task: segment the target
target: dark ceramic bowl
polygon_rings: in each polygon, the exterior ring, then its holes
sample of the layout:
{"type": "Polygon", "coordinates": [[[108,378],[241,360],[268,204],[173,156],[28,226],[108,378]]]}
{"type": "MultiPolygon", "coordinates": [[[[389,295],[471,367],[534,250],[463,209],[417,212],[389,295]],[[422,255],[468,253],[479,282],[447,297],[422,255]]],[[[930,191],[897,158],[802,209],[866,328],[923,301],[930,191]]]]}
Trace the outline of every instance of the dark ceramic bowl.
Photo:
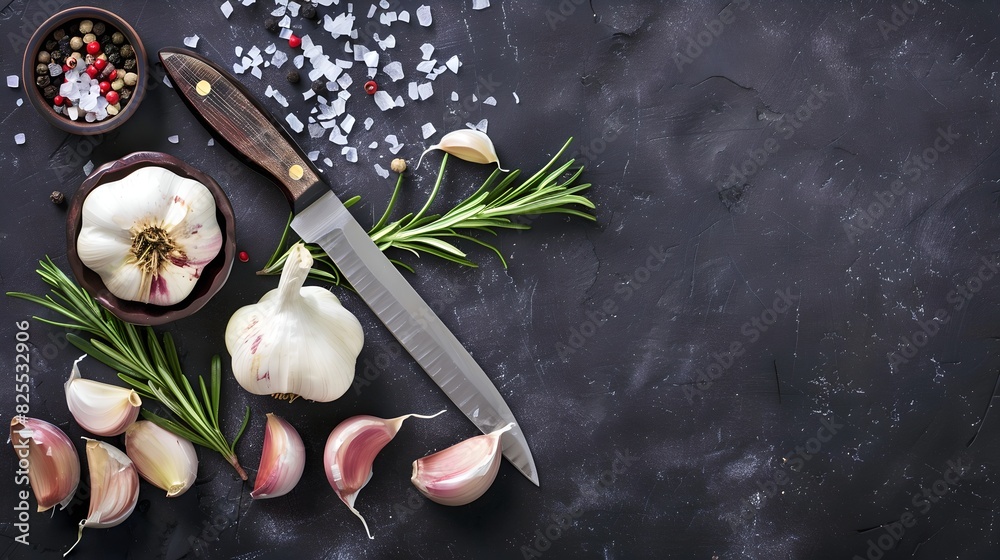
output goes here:
{"type": "Polygon", "coordinates": [[[94,7],[81,6],[67,9],[57,13],[44,22],[34,33],[28,42],[22,63],[22,84],[30,103],[43,118],[53,126],[68,132],[81,135],[93,135],[105,133],[123,124],[137,111],[146,91],[147,67],[146,51],[136,31],[125,21],[110,11],[94,7]],[[71,121],[67,116],[56,113],[50,101],[46,99],[36,85],[35,70],[38,55],[54,31],[75,21],[85,19],[103,22],[121,32],[136,53],[136,72],[139,78],[131,98],[117,115],[109,116],[103,120],[89,123],[82,119],[71,121]]]}
{"type": "Polygon", "coordinates": [[[103,306],[123,321],[139,325],[160,325],[189,316],[203,307],[222,287],[230,274],[236,250],[235,219],[232,207],[224,191],[210,176],[167,154],[155,152],[137,152],[105,164],[93,172],[83,183],[74,196],[67,214],[67,246],[69,264],[79,284],[103,306]],[[217,211],[216,215],[223,234],[223,246],[216,258],[205,267],[191,294],[184,300],[171,306],[161,306],[120,299],[109,291],[98,274],[85,266],[80,259],[77,250],[77,239],[82,226],[82,206],[89,193],[102,184],[119,180],[137,170],[148,166],[157,166],[165,168],[182,177],[193,179],[205,185],[214,195],[217,211]]]}

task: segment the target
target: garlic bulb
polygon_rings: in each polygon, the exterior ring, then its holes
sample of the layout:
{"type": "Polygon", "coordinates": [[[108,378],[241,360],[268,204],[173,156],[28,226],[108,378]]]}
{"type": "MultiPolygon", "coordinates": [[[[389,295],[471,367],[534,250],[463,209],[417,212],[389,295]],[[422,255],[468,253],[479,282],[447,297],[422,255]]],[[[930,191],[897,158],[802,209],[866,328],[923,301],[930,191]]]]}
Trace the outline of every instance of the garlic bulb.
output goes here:
{"type": "Polygon", "coordinates": [[[146,481],[167,492],[166,497],[176,497],[186,492],[195,482],[199,462],[192,443],[147,420],[132,423],[125,431],[125,443],[126,453],[133,462],[138,472],[146,481]]]}
{"type": "Polygon", "coordinates": [[[232,368],[237,380],[243,388],[254,394],[291,394],[315,401],[328,402],[337,399],[345,393],[353,381],[356,361],[363,345],[364,337],[360,323],[329,290],[315,286],[302,287],[314,260],[303,244],[299,243],[290,248],[277,288],[265,294],[258,303],[238,309],[228,323],[225,336],[227,349],[232,356],[232,368]]]}
{"type": "Polygon", "coordinates": [[[354,416],[343,421],[331,432],[326,444],[324,454],[324,467],[329,482],[337,495],[362,522],[370,539],[374,538],[369,530],[365,520],[354,506],[358,494],[371,478],[373,474],[372,464],[376,456],[394,437],[405,420],[411,417],[426,419],[434,418],[446,411],[442,410],[432,416],[410,414],[390,419],[385,419],[366,415],[354,416]]]}
{"type": "Polygon", "coordinates": [[[444,151],[461,159],[475,163],[485,164],[496,163],[501,171],[507,171],[500,167],[499,160],[492,141],[484,132],[470,129],[461,129],[446,134],[441,139],[439,143],[431,146],[422,153],[417,165],[418,169],[424,155],[430,151],[437,149],[444,151]]]}
{"type": "Polygon", "coordinates": [[[210,190],[197,181],[179,176],[162,167],[150,166],[136,170],[122,179],[97,186],[85,199],[82,209],[82,226],[77,241],[77,252],[83,264],[98,274],[110,292],[121,299],[166,306],[181,302],[191,293],[202,271],[218,255],[223,243],[223,236],[217,220],[215,200],[210,190]]]}
{"type": "Polygon", "coordinates": [[[69,437],[58,427],[45,421],[23,416],[15,416],[10,422],[10,439],[18,458],[18,468],[15,478],[16,484],[23,484],[25,474],[37,502],[37,510],[41,512],[46,511],[59,504],[63,510],[72,500],[80,482],[80,465],[79,456],[69,437]]]}
{"type": "Polygon", "coordinates": [[[125,432],[126,428],[135,421],[138,416],[142,402],[135,390],[81,378],[78,363],[86,357],[86,354],[74,362],[70,376],[64,386],[68,408],[79,425],[91,433],[102,436],[114,436],[125,432]]]}
{"type": "Polygon", "coordinates": [[[436,503],[449,506],[465,505],[482,496],[492,484],[498,472],[501,458],[500,436],[515,425],[511,423],[504,427],[488,434],[471,438],[431,455],[414,461],[411,481],[422,494],[436,503]]]}
{"type": "Polygon", "coordinates": [[[294,488],[302,476],[305,462],[305,451],[303,442],[299,434],[291,424],[272,413],[268,413],[261,460],[253,491],[251,493],[252,499],[263,499],[283,496],[294,488]]]}
{"type": "Polygon", "coordinates": [[[84,528],[110,528],[122,523],[133,511],[137,502],[139,486],[137,471],[134,465],[127,455],[115,447],[107,443],[83,437],[87,442],[86,446],[88,465],[90,476],[90,504],[87,518],[80,522],[77,541],[64,555],[68,555],[81,540],[84,528]]]}

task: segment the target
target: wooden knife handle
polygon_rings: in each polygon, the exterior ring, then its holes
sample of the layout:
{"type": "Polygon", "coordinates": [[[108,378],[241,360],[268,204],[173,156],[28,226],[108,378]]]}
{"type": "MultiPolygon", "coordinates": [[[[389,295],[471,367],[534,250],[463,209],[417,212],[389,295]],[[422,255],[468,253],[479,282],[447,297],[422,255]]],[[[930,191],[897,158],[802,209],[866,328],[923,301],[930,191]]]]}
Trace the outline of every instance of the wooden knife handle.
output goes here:
{"type": "Polygon", "coordinates": [[[159,50],[159,57],[174,86],[190,109],[216,138],[249,166],[274,180],[287,198],[294,211],[298,212],[329,190],[316,169],[281,125],[256,101],[251,93],[227,71],[216,64],[189,50],[171,47],[159,50]]]}

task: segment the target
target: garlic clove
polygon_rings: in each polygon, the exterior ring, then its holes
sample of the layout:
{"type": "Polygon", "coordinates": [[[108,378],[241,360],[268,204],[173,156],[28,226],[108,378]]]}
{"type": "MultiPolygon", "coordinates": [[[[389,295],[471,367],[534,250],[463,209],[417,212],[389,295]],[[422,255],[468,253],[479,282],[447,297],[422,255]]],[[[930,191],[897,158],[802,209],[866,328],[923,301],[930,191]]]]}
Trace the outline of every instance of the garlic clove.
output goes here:
{"type": "Polygon", "coordinates": [[[355,509],[354,504],[361,489],[366,485],[373,475],[372,464],[378,453],[395,437],[405,420],[411,417],[426,419],[434,418],[446,411],[443,410],[433,415],[410,414],[390,419],[386,419],[365,415],[354,416],[343,421],[335,427],[328,438],[324,452],[324,467],[329,483],[343,503],[361,520],[370,539],[374,539],[363,516],[355,509]]]}
{"type": "Polygon", "coordinates": [[[305,459],[305,451],[303,441],[293,426],[285,420],[272,413],[268,413],[261,460],[253,491],[251,493],[252,499],[263,499],[283,496],[292,490],[300,480],[304,469],[305,459]]]}
{"type": "Polygon", "coordinates": [[[132,424],[125,430],[125,443],[126,453],[133,462],[138,472],[146,481],[167,492],[166,497],[176,497],[190,489],[196,479],[198,464],[198,460],[194,446],[191,442],[176,435],[150,421],[142,420],[132,424]]]}
{"type": "Polygon", "coordinates": [[[422,494],[436,503],[449,506],[465,505],[481,497],[488,489],[496,478],[502,456],[500,442],[501,435],[514,427],[513,423],[491,433],[471,438],[436,453],[414,461],[411,481],[422,494]]]}
{"type": "Polygon", "coordinates": [[[63,510],[72,500],[80,482],[80,463],[79,456],[69,437],[58,427],[45,421],[23,416],[16,416],[10,422],[10,440],[18,457],[18,470],[27,472],[29,482],[37,502],[37,511],[41,512],[46,511],[59,504],[63,510]]]}
{"type": "Polygon", "coordinates": [[[85,355],[75,361],[69,378],[64,386],[68,408],[79,425],[90,433],[102,436],[114,436],[125,432],[126,428],[137,419],[142,402],[140,396],[134,390],[82,378],[78,365],[85,355]]]}
{"type": "Polygon", "coordinates": [[[501,171],[508,171],[501,168],[497,154],[491,139],[481,131],[469,129],[461,129],[446,134],[441,139],[439,143],[431,146],[422,153],[417,165],[418,169],[424,155],[433,150],[438,149],[461,159],[475,163],[485,164],[496,163],[501,171]]]}
{"type": "Polygon", "coordinates": [[[298,243],[291,248],[283,268],[278,288],[267,293],[255,304],[246,306],[236,311],[228,323],[225,337],[227,349],[232,356],[232,369],[237,380],[243,388],[254,394],[289,394],[320,402],[328,402],[339,398],[350,388],[354,378],[356,362],[364,341],[364,334],[360,323],[329,290],[315,286],[303,287],[314,260],[304,244],[298,243]]]}
{"type": "Polygon", "coordinates": [[[90,480],[90,505],[87,518],[80,522],[77,541],[63,556],[67,556],[80,541],[85,528],[110,528],[122,523],[133,511],[137,502],[139,486],[138,475],[134,465],[127,455],[115,447],[107,443],[83,437],[87,442],[86,448],[90,480]]]}

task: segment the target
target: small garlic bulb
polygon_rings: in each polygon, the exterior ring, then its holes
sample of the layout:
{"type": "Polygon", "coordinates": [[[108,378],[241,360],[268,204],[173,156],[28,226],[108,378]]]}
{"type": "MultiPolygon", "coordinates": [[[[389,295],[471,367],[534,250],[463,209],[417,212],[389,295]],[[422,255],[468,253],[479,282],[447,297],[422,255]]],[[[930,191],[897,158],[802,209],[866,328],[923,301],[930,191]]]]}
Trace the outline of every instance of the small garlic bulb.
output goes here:
{"type": "Polygon", "coordinates": [[[136,170],[122,179],[102,184],[89,193],[82,206],[82,226],[76,243],[78,254],[83,264],[98,274],[110,292],[120,299],[165,306],[183,301],[192,291],[204,268],[218,255],[223,243],[223,235],[218,223],[214,195],[202,183],[176,175],[166,168],[151,166],[136,170]]]}
{"type": "Polygon", "coordinates": [[[295,487],[301,478],[305,462],[305,448],[301,437],[292,425],[283,419],[272,413],[268,413],[260,465],[251,498],[256,499],[274,498],[285,495],[295,487]]]}
{"type": "Polygon", "coordinates": [[[86,357],[86,354],[74,362],[71,374],[64,387],[68,408],[79,425],[89,432],[101,436],[115,436],[125,432],[126,428],[135,421],[138,416],[142,402],[135,390],[81,378],[78,363],[86,357]]]}
{"type": "Polygon", "coordinates": [[[48,422],[30,417],[16,416],[10,422],[10,441],[18,458],[19,471],[27,471],[27,477],[36,500],[38,512],[46,511],[59,504],[63,510],[71,502],[80,482],[81,467],[78,453],[67,435],[56,426],[48,422]]]}
{"type": "Polygon", "coordinates": [[[225,336],[226,346],[232,357],[232,368],[237,380],[243,388],[254,394],[289,394],[320,402],[329,402],[342,396],[353,383],[356,361],[363,345],[364,335],[358,319],[341,305],[337,297],[327,289],[313,286],[302,287],[314,262],[312,256],[301,242],[291,248],[283,268],[278,287],[265,294],[258,303],[237,310],[228,323],[225,336]]]}
{"type": "Polygon", "coordinates": [[[166,492],[166,497],[176,497],[186,492],[195,482],[199,462],[194,446],[191,442],[176,435],[150,421],[142,420],[132,424],[125,430],[125,443],[126,453],[133,462],[140,475],[149,483],[166,492]]]}
{"type": "Polygon", "coordinates": [[[508,171],[500,168],[498,156],[491,140],[484,132],[470,129],[461,129],[445,134],[441,139],[439,143],[431,146],[422,153],[417,165],[418,169],[424,155],[433,150],[439,149],[449,154],[469,162],[484,164],[496,163],[501,171],[508,171]]]}
{"type": "Polygon", "coordinates": [[[500,439],[503,434],[514,427],[512,423],[491,433],[468,439],[436,453],[414,461],[411,481],[422,494],[436,503],[448,506],[458,506],[468,504],[482,496],[492,484],[498,472],[502,454],[500,439]]]}

